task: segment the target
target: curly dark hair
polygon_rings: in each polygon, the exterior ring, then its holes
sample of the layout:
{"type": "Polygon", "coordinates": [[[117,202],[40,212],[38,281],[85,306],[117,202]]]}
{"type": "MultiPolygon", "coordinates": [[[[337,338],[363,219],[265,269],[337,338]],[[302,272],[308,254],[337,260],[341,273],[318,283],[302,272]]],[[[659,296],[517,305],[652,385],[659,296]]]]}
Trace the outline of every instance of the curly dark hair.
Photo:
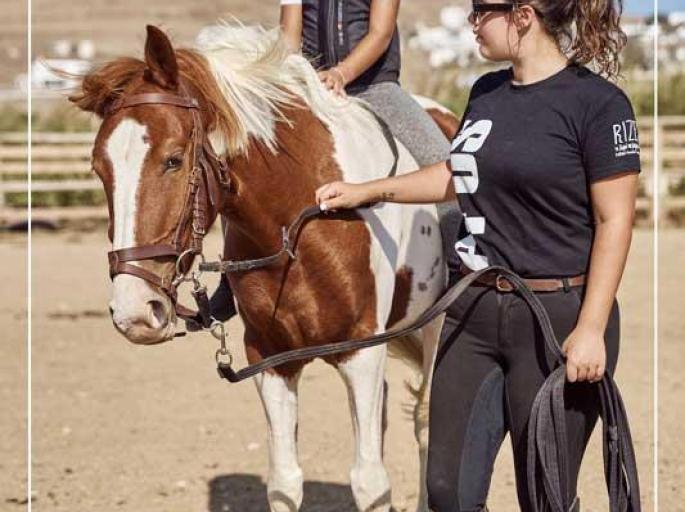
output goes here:
{"type": "Polygon", "coordinates": [[[609,78],[616,78],[620,72],[619,54],[626,44],[627,38],[620,26],[620,20],[623,9],[623,0],[525,0],[521,1],[513,0],[520,5],[528,4],[534,7],[546,31],[553,37],[571,60],[582,65],[594,62],[599,72],[609,78]]]}

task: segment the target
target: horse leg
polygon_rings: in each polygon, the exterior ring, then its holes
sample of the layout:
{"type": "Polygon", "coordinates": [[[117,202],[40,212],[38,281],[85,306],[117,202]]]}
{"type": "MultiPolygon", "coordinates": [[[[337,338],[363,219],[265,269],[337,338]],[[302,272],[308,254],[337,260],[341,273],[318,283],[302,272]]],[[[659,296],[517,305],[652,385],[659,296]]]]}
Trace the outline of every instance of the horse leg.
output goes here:
{"type": "Polygon", "coordinates": [[[297,512],[302,502],[303,494],[303,475],[297,456],[297,438],[298,402],[297,387],[301,371],[291,377],[284,377],[268,373],[259,374],[254,379],[265,410],[268,426],[269,460],[269,469],[267,483],[267,494],[271,512],[297,512]]]}
{"type": "Polygon", "coordinates": [[[355,460],[350,473],[351,486],[357,508],[363,512],[386,512],[390,510],[391,502],[390,482],[382,460],[383,442],[384,384],[384,375],[387,350],[385,345],[361,350],[345,362],[339,363],[337,367],[347,387],[350,406],[353,422],[356,446],[355,460]]]}
{"type": "Polygon", "coordinates": [[[427,467],[429,411],[430,384],[432,377],[433,363],[445,315],[441,315],[421,329],[420,334],[423,351],[423,360],[422,383],[417,393],[417,400],[414,410],[414,417],[415,437],[419,446],[420,474],[418,503],[416,508],[417,512],[428,512],[426,472],[427,467]]]}

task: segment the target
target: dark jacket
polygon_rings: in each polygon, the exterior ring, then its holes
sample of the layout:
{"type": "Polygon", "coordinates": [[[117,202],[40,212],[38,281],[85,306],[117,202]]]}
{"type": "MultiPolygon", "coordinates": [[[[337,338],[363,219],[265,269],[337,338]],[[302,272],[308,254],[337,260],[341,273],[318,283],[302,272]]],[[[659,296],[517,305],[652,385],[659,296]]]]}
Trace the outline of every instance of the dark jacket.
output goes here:
{"type": "MultiPolygon", "coordinates": [[[[344,59],[369,31],[369,25],[371,0],[303,0],[303,53],[317,69],[329,69],[344,59]]],[[[396,27],[393,36],[387,50],[371,67],[346,87],[348,92],[358,92],[375,83],[391,81],[397,82],[399,78],[400,64],[400,48],[398,31],[396,27]]]]}

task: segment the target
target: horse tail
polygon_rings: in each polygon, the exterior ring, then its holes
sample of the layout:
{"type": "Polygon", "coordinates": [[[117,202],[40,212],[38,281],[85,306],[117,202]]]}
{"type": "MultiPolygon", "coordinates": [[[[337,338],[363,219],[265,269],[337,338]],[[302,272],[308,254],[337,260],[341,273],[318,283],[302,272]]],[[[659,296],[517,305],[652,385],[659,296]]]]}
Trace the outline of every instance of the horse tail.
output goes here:
{"type": "Polygon", "coordinates": [[[411,368],[420,373],[423,367],[423,350],[420,337],[412,334],[411,334],[394,339],[388,346],[388,352],[389,356],[408,364],[411,368]]]}
{"type": "Polygon", "coordinates": [[[423,396],[426,390],[427,382],[425,376],[422,375],[423,369],[423,356],[422,337],[415,334],[408,335],[394,339],[388,346],[388,356],[400,360],[409,366],[413,371],[413,375],[409,378],[405,379],[403,383],[410,396],[410,401],[403,404],[403,409],[408,416],[412,416],[415,423],[420,409],[419,405],[423,400],[423,396]]]}

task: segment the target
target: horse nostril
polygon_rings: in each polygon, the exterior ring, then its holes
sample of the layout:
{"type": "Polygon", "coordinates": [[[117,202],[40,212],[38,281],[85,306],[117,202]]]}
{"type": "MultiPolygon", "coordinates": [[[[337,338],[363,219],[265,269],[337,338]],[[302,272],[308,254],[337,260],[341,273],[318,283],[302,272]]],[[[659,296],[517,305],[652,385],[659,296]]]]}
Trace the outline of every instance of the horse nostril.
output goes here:
{"type": "Polygon", "coordinates": [[[165,328],[168,322],[168,318],[165,311],[164,304],[160,301],[156,300],[152,300],[147,303],[150,310],[151,327],[157,329],[165,328]]]}
{"type": "Polygon", "coordinates": [[[114,311],[112,307],[113,306],[109,306],[108,308],[110,316],[111,317],[113,317],[114,313],[114,311]]]}

